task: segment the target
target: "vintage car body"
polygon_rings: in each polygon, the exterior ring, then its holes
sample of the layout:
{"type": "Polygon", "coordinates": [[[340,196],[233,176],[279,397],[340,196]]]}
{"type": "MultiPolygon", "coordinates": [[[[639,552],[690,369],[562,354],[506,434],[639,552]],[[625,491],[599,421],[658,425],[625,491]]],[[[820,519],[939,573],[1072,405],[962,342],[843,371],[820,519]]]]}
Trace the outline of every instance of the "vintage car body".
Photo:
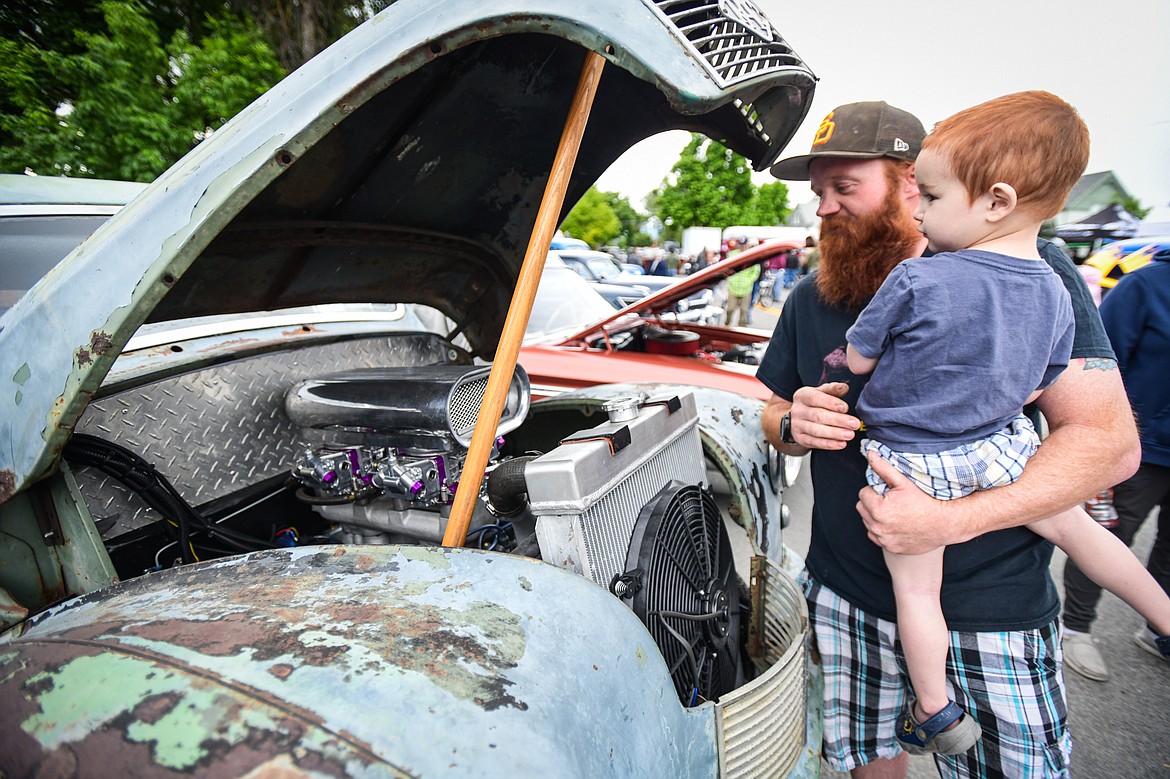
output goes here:
{"type": "Polygon", "coordinates": [[[519,357],[529,376],[535,398],[618,380],[625,382],[660,382],[716,388],[766,401],[772,392],[755,377],[756,368],[770,339],[769,335],[748,328],[681,322],[672,314],[676,304],[741,269],[803,244],[796,241],[774,239],[686,277],[578,331],[527,339],[519,357]]]}
{"type": "Polygon", "coordinates": [[[628,145],[664,128],[692,129],[719,138],[763,168],[775,160],[807,111],[815,78],[750,2],[698,8],[627,0],[510,4],[400,0],[257,100],[122,208],[0,317],[0,684],[0,773],[13,776],[85,774],[172,776],[816,775],[820,739],[818,677],[805,645],[808,615],[792,576],[801,561],[782,545],[784,468],[759,436],[760,400],[712,388],[603,384],[530,405],[529,377],[518,368],[508,386],[490,469],[463,548],[440,546],[497,345],[561,130],[541,120],[565,114],[587,50],[608,60],[564,205],[567,209],[628,145]],[[415,303],[419,319],[404,319],[402,303],[415,303]]]}

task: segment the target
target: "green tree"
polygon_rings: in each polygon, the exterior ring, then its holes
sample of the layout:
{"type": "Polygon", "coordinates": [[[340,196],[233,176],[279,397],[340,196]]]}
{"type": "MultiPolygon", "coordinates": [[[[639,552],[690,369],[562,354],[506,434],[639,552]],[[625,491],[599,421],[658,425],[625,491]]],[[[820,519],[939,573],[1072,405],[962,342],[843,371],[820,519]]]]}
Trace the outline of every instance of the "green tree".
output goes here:
{"type": "Polygon", "coordinates": [[[619,234],[623,226],[610,202],[609,193],[604,193],[591,186],[582,198],[578,201],[562,223],[561,228],[566,234],[583,240],[594,247],[601,246],[619,234]]]}
{"type": "Polygon", "coordinates": [[[614,192],[601,192],[618,218],[620,225],[620,231],[614,238],[614,242],[623,248],[635,245],[639,235],[642,235],[641,228],[646,220],[646,215],[638,212],[630,203],[626,197],[614,192]]]}
{"type": "Polygon", "coordinates": [[[265,33],[282,67],[291,72],[330,44],[373,15],[392,4],[393,0],[364,0],[357,2],[350,0],[229,0],[230,7],[245,18],[256,20],[265,33]]]}
{"type": "Polygon", "coordinates": [[[654,204],[658,216],[666,227],[664,237],[677,239],[686,227],[699,225],[720,226],[742,223],[745,212],[754,199],[756,189],[751,180],[750,168],[745,158],[722,145],[694,132],[690,141],[671,170],[673,181],[668,179],[655,193],[654,204]]]}
{"type": "Polygon", "coordinates": [[[284,75],[257,26],[231,16],[204,19],[206,37],[196,42],[185,29],[178,29],[164,48],[156,24],[138,0],[108,0],[100,4],[106,28],[96,32],[78,31],[76,54],[38,48],[28,37],[0,39],[0,83],[9,88],[6,110],[0,114],[0,129],[6,141],[0,151],[0,170],[18,172],[27,169],[40,174],[89,176],[150,181],[284,75]],[[48,94],[31,83],[44,70],[55,73],[59,88],[48,94]]]}
{"type": "Polygon", "coordinates": [[[1119,196],[1115,196],[1113,202],[1114,203],[1121,206],[1125,211],[1138,219],[1143,219],[1149,214],[1152,209],[1147,207],[1143,207],[1140,202],[1136,197],[1130,196],[1123,197],[1119,196]]]}
{"type": "Polygon", "coordinates": [[[752,199],[744,211],[741,224],[770,226],[783,224],[791,212],[791,208],[788,204],[788,188],[783,182],[777,181],[761,185],[756,191],[752,199]]]}

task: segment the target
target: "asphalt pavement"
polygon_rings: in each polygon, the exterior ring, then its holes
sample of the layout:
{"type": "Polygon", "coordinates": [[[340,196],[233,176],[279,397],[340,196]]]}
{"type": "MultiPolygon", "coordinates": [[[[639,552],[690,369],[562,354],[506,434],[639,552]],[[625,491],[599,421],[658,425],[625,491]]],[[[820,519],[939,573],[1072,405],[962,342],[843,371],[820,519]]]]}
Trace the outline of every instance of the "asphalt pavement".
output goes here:
{"type": "MultiPolygon", "coordinates": [[[[1139,615],[1107,591],[1101,599],[1093,632],[1110,668],[1111,680],[1095,683],[1065,668],[1070,728],[1073,736],[1072,776],[1076,779],[1170,779],[1170,665],[1137,647],[1132,637],[1144,623],[1139,615]]],[[[793,521],[784,532],[784,542],[802,555],[807,551],[811,508],[811,484],[807,466],[786,494],[793,521]]],[[[1157,509],[1134,540],[1134,550],[1139,558],[1146,561],[1156,531],[1157,509]]],[[[783,303],[781,299],[770,310],[757,306],[753,311],[751,327],[772,332],[783,303]]],[[[932,757],[911,756],[909,779],[926,779],[937,776],[932,757]]],[[[1057,549],[1050,569],[1060,591],[1065,556],[1057,549]]],[[[839,779],[844,776],[823,766],[823,779],[839,779]]]]}

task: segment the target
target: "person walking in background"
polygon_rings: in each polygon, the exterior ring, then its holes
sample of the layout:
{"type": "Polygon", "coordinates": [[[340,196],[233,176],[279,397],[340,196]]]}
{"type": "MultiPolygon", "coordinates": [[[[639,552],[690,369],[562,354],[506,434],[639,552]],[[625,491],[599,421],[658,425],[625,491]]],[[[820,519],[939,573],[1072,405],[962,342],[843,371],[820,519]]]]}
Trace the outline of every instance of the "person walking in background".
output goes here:
{"type": "MultiPolygon", "coordinates": [[[[1137,474],[1114,487],[1113,498],[1118,522],[1112,532],[1128,546],[1153,509],[1158,508],[1158,531],[1147,564],[1148,572],[1170,593],[1170,380],[1170,249],[1155,254],[1152,264],[1124,276],[1101,303],[1101,316],[1114,349],[1129,399],[1138,420],[1142,457],[1137,474]]],[[[1070,560],[1064,570],[1065,601],[1063,615],[1065,626],[1063,645],[1066,664],[1080,675],[1100,682],[1110,678],[1107,665],[1090,632],[1101,590],[1070,560]]],[[[1135,635],[1137,646],[1161,657],[1148,624],[1135,635]]]]}
{"type": "Polygon", "coordinates": [[[680,262],[680,257],[678,251],[675,247],[671,246],[667,251],[665,260],[666,270],[666,275],[671,276],[677,276],[679,272],[680,262]]]}
{"type": "Polygon", "coordinates": [[[817,246],[817,241],[812,235],[806,237],[804,250],[801,254],[800,263],[800,277],[803,277],[816,270],[819,263],[820,250],[817,246]]]}
{"type": "MultiPolygon", "coordinates": [[[[861,449],[892,463],[921,489],[944,501],[1011,483],[1020,476],[1041,442],[1023,408],[1054,382],[1067,365],[1072,348],[1073,322],[1070,298],[1057,274],[1042,259],[1036,246],[1041,223],[1055,215],[1082,174],[1089,156],[1089,130],[1072,106],[1049,92],[1031,91],[1003,96],[960,112],[940,122],[924,141],[914,173],[921,196],[915,216],[934,256],[907,259],[894,268],[848,332],[847,362],[853,374],[874,374],[859,398],[856,414],[867,424],[861,449]]],[[[897,734],[907,751],[956,754],[968,751],[979,739],[979,726],[947,695],[946,670],[949,642],[939,599],[944,547],[922,555],[884,554],[895,589],[898,631],[916,698],[901,716],[897,734]]],[[[1078,506],[1026,526],[1057,545],[1101,583],[1148,616],[1170,655],[1170,597],[1121,542],[1078,506]]],[[[871,486],[884,495],[888,483],[871,468],[867,474],[871,486]]]]}
{"type": "MultiPolygon", "coordinates": [[[[744,326],[750,323],[750,312],[753,290],[756,282],[760,275],[760,266],[758,262],[737,272],[728,278],[727,284],[728,292],[725,315],[725,325],[733,325],[733,319],[738,319],[738,326],[744,326]]],[[[729,258],[739,253],[729,251],[729,258]]]]}
{"type": "Polygon", "coordinates": [[[783,277],[783,289],[790,289],[795,285],[800,269],[800,259],[802,252],[795,249],[789,251],[786,256],[785,267],[783,277]]]}
{"type": "Polygon", "coordinates": [[[1074,260],[1077,266],[1078,271],[1084,280],[1095,303],[1099,307],[1102,303],[1102,290],[1101,283],[1103,276],[1099,269],[1087,264],[1084,258],[1074,260]]]}
{"type": "Polygon", "coordinates": [[[757,377],[773,392],[761,419],[765,439],[785,455],[809,454],[814,500],[811,539],[801,578],[809,608],[811,632],[822,659],[824,708],[823,754],[830,767],[860,779],[905,777],[909,759],[895,735],[895,719],[906,703],[904,661],[897,638],[895,598],[882,550],[915,555],[946,545],[941,599],[955,657],[948,665],[948,680],[982,726],[980,745],[964,755],[934,757],[942,777],[1067,775],[1071,750],[1059,647],[1059,601],[1049,573],[1052,545],[1020,525],[1058,513],[1135,471],[1139,452],[1135,426],[1099,315],[1069,259],[1045,241],[1039,251],[1069,289],[1076,325],[1070,365],[1036,403],[1049,422],[1050,436],[1017,482],[943,503],[905,481],[881,496],[866,485],[866,460],[860,453],[860,420],[849,412],[868,380],[847,370],[845,333],[895,265],[927,249],[912,217],[920,196],[912,173],[925,131],[915,116],[880,101],[841,105],[824,117],[808,154],[782,160],[770,169],[777,178],[809,181],[820,202],[820,266],[788,296],[757,377]]]}

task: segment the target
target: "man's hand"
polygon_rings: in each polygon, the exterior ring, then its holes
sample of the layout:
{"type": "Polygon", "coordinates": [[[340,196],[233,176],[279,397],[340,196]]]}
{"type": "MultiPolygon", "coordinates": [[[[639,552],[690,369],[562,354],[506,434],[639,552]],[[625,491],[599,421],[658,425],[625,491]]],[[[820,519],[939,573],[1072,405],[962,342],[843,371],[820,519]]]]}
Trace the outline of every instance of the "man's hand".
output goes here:
{"type": "Polygon", "coordinates": [[[955,501],[941,501],[928,495],[893,466],[874,452],[870,452],[867,459],[870,465],[890,488],[883,496],[867,485],[859,494],[857,509],[866,525],[869,537],[875,544],[892,553],[914,555],[928,552],[939,547],[968,540],[962,533],[962,522],[958,516],[952,516],[955,501]]]}
{"type": "Polygon", "coordinates": [[[849,406],[841,399],[849,390],[848,384],[841,382],[833,382],[814,387],[802,387],[794,393],[791,409],[791,429],[793,438],[803,447],[810,449],[837,450],[843,449],[861,427],[860,420],[849,413],[849,406]]]}

